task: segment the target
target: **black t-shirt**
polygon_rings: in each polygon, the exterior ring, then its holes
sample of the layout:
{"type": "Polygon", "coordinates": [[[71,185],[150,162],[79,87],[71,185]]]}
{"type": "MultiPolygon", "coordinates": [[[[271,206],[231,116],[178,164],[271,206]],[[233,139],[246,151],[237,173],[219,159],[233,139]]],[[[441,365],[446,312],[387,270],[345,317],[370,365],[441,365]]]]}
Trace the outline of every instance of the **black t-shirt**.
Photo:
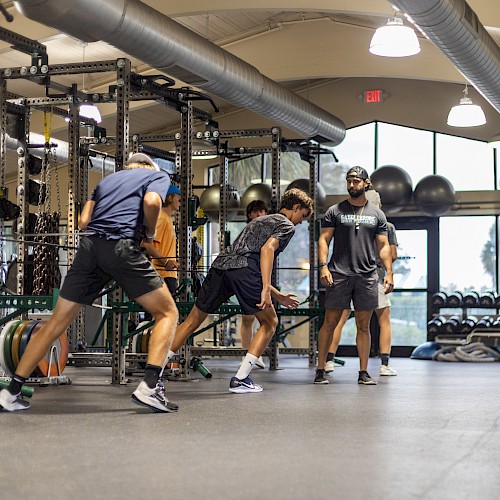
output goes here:
{"type": "Polygon", "coordinates": [[[170,182],[170,178],[166,173],[143,168],[135,168],[122,170],[103,178],[94,189],[91,198],[95,203],[94,209],[87,230],[94,232],[98,235],[110,240],[129,238],[140,240],[144,225],[143,200],[146,192],[157,192],[164,201],[170,182]]]}
{"type": "Polygon", "coordinates": [[[377,234],[387,235],[387,221],[383,212],[370,201],[361,207],[355,207],[346,200],[329,208],[325,214],[322,225],[323,228],[334,228],[333,253],[328,266],[330,271],[349,276],[367,273],[375,271],[377,267],[376,260],[377,254],[374,243],[377,234]]]}

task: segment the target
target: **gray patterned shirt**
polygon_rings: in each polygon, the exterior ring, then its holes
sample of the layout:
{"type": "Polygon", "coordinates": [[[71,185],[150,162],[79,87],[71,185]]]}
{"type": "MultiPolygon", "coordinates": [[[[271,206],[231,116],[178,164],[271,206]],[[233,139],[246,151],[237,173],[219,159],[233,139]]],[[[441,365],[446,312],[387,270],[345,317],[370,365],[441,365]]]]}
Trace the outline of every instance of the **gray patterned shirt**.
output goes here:
{"type": "Polygon", "coordinates": [[[260,252],[262,247],[269,238],[273,237],[277,239],[279,243],[279,247],[275,253],[275,257],[286,248],[295,231],[295,225],[284,215],[279,213],[259,217],[251,221],[243,230],[236,239],[233,244],[220,254],[213,263],[213,267],[222,270],[235,269],[247,267],[249,258],[260,261],[260,252]]]}

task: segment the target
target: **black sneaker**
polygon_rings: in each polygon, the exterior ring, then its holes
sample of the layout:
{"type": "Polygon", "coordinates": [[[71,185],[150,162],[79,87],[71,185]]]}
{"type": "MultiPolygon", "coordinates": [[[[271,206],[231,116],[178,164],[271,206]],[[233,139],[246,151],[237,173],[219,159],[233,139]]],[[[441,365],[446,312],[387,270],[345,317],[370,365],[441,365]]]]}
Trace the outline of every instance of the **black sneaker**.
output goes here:
{"type": "Polygon", "coordinates": [[[135,403],[146,407],[156,412],[174,412],[178,411],[178,405],[169,401],[165,396],[163,384],[160,381],[154,389],[149,388],[145,381],[142,381],[132,395],[131,400],[135,403]]]}
{"type": "Polygon", "coordinates": [[[21,395],[13,395],[6,389],[0,390],[0,409],[11,412],[21,410],[26,410],[30,408],[30,403],[24,400],[21,395]]]}
{"type": "Polygon", "coordinates": [[[323,369],[317,369],[314,381],[314,384],[329,384],[329,380],[326,378],[325,377],[325,370],[323,369]]]}
{"type": "Polygon", "coordinates": [[[359,374],[358,380],[358,384],[369,385],[377,385],[377,382],[373,379],[370,376],[367,371],[360,371],[359,374]]]}

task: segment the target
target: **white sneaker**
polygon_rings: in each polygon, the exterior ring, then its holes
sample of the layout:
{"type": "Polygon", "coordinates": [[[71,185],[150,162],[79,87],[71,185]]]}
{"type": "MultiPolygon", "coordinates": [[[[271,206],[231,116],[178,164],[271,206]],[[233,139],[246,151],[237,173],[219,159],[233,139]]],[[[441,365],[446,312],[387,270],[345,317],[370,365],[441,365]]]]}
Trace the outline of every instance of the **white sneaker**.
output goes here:
{"type": "Polygon", "coordinates": [[[334,361],[327,361],[325,365],[325,373],[330,373],[334,371],[334,361]]]}
{"type": "Polygon", "coordinates": [[[132,395],[131,398],[134,403],[147,407],[156,412],[174,412],[178,411],[178,405],[169,401],[165,396],[163,383],[159,382],[154,389],[149,388],[145,381],[142,381],[132,395]]]}
{"type": "MultiPolygon", "coordinates": [[[[256,361],[255,364],[258,368],[265,369],[265,364],[261,355],[256,361]]],[[[242,360],[241,360],[240,365],[240,367],[242,363],[245,359],[245,356],[242,356],[242,360]]]]}
{"type": "Polygon", "coordinates": [[[395,376],[397,375],[397,371],[389,366],[381,365],[380,368],[380,375],[383,376],[395,376]]]}
{"type": "Polygon", "coordinates": [[[255,364],[258,368],[265,369],[265,365],[262,356],[261,356],[256,360],[255,364]]]}
{"type": "Polygon", "coordinates": [[[0,390],[0,408],[7,411],[11,411],[26,410],[30,408],[30,404],[21,397],[21,395],[13,395],[6,389],[0,390]]]}

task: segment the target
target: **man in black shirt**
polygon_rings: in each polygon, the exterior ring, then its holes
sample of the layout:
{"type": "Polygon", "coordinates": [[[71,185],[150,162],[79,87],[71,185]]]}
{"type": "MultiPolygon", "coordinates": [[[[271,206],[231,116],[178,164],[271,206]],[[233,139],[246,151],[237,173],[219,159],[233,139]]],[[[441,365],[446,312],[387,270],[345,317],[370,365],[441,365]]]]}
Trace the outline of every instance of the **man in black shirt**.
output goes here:
{"type": "Polygon", "coordinates": [[[331,207],[326,212],[318,244],[318,251],[321,283],[326,286],[325,307],[325,319],[318,336],[318,365],[314,384],[329,384],[324,371],[327,352],[332,340],[333,332],[341,317],[343,310],[349,309],[352,300],[355,313],[357,332],[356,340],[360,361],[360,367],[358,383],[368,385],[376,384],[367,371],[370,346],[369,324],[372,313],[378,306],[378,277],[374,242],[377,243],[380,259],[386,271],[384,279],[385,293],[390,293],[393,288],[392,262],[387,233],[387,221],[385,215],[377,206],[367,201],[364,193],[369,185],[368,173],[364,168],[356,166],[350,169],[346,176],[349,199],[331,207]],[[328,247],[334,237],[333,256],[327,264],[328,247]]]}

